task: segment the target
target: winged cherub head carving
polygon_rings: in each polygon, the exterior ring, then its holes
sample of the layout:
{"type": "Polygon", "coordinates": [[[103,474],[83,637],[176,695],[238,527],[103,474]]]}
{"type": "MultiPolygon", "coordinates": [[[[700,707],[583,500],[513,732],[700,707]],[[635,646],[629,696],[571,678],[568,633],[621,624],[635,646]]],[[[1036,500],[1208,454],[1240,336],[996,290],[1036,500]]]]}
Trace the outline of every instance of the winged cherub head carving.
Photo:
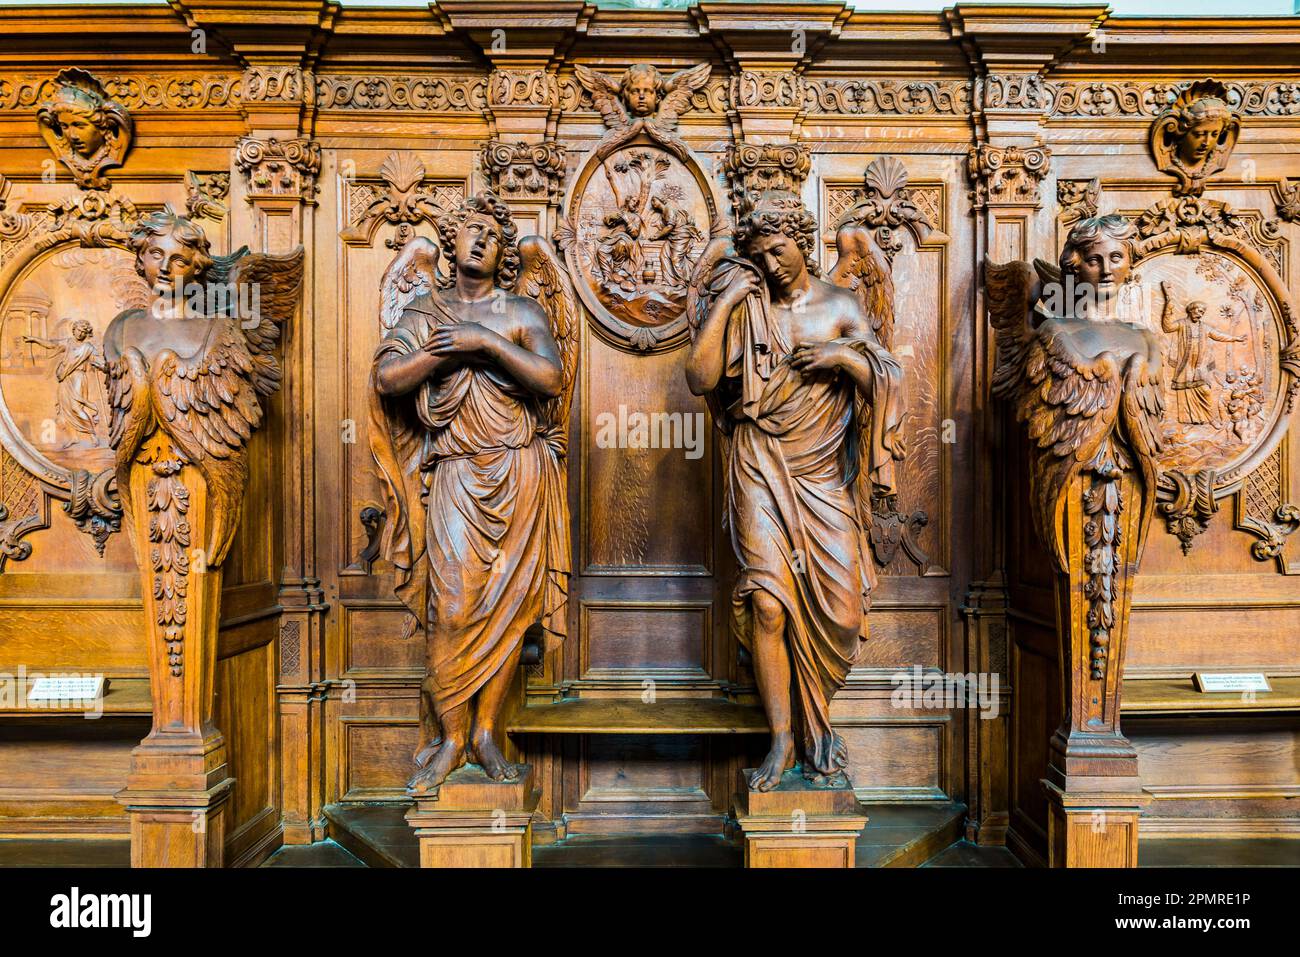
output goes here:
{"type": "Polygon", "coordinates": [[[619,94],[625,105],[632,115],[638,117],[652,116],[657,111],[660,99],[664,96],[665,83],[660,73],[653,65],[637,64],[627,70],[619,83],[619,94]]]}

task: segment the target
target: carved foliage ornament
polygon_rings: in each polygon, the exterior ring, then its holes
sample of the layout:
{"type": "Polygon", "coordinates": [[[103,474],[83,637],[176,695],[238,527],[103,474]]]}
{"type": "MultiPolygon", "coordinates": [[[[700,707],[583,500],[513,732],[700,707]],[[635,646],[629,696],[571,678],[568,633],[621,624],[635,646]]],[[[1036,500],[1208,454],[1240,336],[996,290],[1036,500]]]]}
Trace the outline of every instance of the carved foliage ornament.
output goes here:
{"type": "Polygon", "coordinates": [[[415,236],[414,227],[422,222],[433,223],[449,208],[449,203],[459,202],[463,197],[463,188],[434,187],[427,183],[425,165],[409,151],[395,151],[387,156],[379,171],[384,186],[348,183],[348,204],[359,210],[357,214],[349,213],[350,224],[339,234],[345,243],[368,245],[380,223],[387,222],[398,227],[395,236],[385,241],[389,248],[399,249],[415,236]],[[359,201],[353,206],[354,192],[359,201]]]}
{"type": "Polygon", "coordinates": [[[1030,147],[998,147],[982,144],[970,148],[968,159],[968,173],[973,184],[971,200],[978,207],[989,205],[1025,205],[1037,207],[1040,203],[1039,186],[1049,171],[1051,152],[1046,146],[1038,145],[1030,147]]]}
{"type": "Polygon", "coordinates": [[[565,148],[553,142],[533,143],[512,143],[493,140],[484,144],[481,150],[480,160],[491,189],[504,198],[511,200],[537,200],[558,201],[562,184],[565,164],[565,148]]]}
{"type": "Polygon", "coordinates": [[[319,144],[309,139],[267,140],[245,137],[238,141],[234,164],[246,177],[248,185],[247,198],[250,203],[259,198],[278,197],[296,198],[310,203],[314,202],[317,189],[317,179],[321,166],[321,153],[319,144]]]}
{"type": "Polygon", "coordinates": [[[126,109],[108,96],[103,86],[91,74],[79,69],[67,69],[58,74],[51,95],[38,107],[37,120],[42,137],[58,159],[71,171],[78,186],[83,189],[105,190],[111,187],[104,171],[122,166],[132,141],[133,123],[126,109]]]}

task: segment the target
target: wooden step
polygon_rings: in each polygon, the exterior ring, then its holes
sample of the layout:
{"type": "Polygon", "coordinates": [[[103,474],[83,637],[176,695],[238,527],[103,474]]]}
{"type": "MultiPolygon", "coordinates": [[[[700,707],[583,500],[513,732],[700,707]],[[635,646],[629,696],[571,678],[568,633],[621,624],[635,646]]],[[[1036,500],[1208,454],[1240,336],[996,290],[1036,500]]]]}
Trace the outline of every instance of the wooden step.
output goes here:
{"type": "Polygon", "coordinates": [[[739,704],[720,698],[660,698],[653,703],[644,703],[638,698],[573,698],[524,708],[506,725],[510,733],[589,734],[765,734],[770,730],[760,706],[739,704]]]}

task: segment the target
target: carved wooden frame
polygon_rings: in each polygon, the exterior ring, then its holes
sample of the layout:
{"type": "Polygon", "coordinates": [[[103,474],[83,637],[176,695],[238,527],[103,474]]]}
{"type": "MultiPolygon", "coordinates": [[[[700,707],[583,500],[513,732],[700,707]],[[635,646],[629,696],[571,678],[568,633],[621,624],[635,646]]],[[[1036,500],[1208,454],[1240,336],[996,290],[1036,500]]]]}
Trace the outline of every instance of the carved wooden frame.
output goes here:
{"type": "MultiPolygon", "coordinates": [[[[595,320],[592,326],[606,342],[625,351],[648,354],[673,350],[685,343],[690,335],[685,314],[658,327],[639,327],[617,318],[603,305],[589,287],[578,262],[577,235],[576,230],[582,207],[582,200],[589,180],[602,165],[603,155],[596,149],[587,159],[569,191],[560,227],[556,231],[556,243],[563,251],[566,264],[583,305],[595,320]]],[[[704,198],[710,216],[708,239],[726,234],[729,228],[709,179],[693,153],[687,150],[684,156],[675,156],[693,177],[704,198]]],[[[666,149],[664,144],[642,133],[619,145],[619,149],[641,146],[666,149]]]]}
{"type": "MultiPolygon", "coordinates": [[[[1237,213],[1222,202],[1189,197],[1157,203],[1138,219],[1139,239],[1135,246],[1133,269],[1160,257],[1212,251],[1237,264],[1262,286],[1272,301],[1273,314],[1279,317],[1279,365],[1281,402],[1255,442],[1226,468],[1186,473],[1176,470],[1161,471],[1158,488],[1159,506],[1169,531],[1179,536],[1184,552],[1189,551],[1194,537],[1204,531],[1220,500],[1240,492],[1246,479],[1274,453],[1285,435],[1300,392],[1300,327],[1297,323],[1297,307],[1281,275],[1254,245],[1222,228],[1227,218],[1237,213]],[[1164,222],[1154,225],[1157,216],[1164,222]]],[[[1289,525],[1297,522],[1293,506],[1282,506],[1276,519],[1289,525]]],[[[1264,561],[1278,553],[1255,550],[1255,558],[1264,561]]],[[[1238,523],[1242,527],[1268,538],[1255,524],[1238,523]]]]}
{"type": "MultiPolygon", "coordinates": [[[[92,536],[97,550],[102,556],[109,534],[120,531],[122,514],[112,465],[93,475],[85,470],[64,468],[42,455],[15,424],[0,391],[0,448],[39,482],[43,502],[28,516],[0,515],[0,573],[7,559],[23,560],[31,555],[30,545],[19,542],[22,537],[50,526],[50,500],[61,501],[64,509],[82,531],[92,536]]],[[[139,216],[136,208],[128,198],[110,193],[86,192],[51,209],[51,219],[33,217],[26,222],[30,229],[14,248],[11,257],[0,263],[0,306],[7,302],[19,285],[18,280],[51,252],[64,248],[114,248],[130,253],[127,244],[131,223],[139,216]]]]}

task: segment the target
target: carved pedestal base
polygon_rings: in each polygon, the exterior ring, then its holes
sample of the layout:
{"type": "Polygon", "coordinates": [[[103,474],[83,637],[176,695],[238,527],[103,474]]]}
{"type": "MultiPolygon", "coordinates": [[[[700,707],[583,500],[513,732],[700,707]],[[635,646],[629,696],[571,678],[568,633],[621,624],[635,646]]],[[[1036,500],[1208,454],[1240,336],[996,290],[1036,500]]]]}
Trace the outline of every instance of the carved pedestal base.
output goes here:
{"type": "Polygon", "coordinates": [[[777,788],[763,793],[750,789],[747,781],[754,772],[750,769],[741,772],[735,802],[735,819],[743,836],[745,867],[750,868],[854,868],[856,842],[868,819],[862,812],[851,786],[817,787],[808,783],[797,769],[786,772],[777,788]]]}
{"type": "Polygon", "coordinates": [[[227,806],[235,779],[227,777],[206,790],[184,790],[172,788],[149,790],[129,786],[116,795],[118,801],[126,807],[131,821],[131,867],[136,868],[157,867],[218,868],[223,866],[227,806]]]}
{"type": "Polygon", "coordinates": [[[1143,806],[1149,801],[1149,796],[1140,791],[1067,792],[1045,779],[1043,784],[1048,800],[1048,847],[1050,867],[1102,867],[1125,868],[1137,866],[1139,817],[1143,806]]]}
{"type": "Polygon", "coordinates": [[[451,774],[435,793],[410,794],[415,803],[405,817],[418,838],[421,868],[468,867],[518,868],[531,866],[531,818],[541,792],[535,789],[533,767],[525,764],[521,776],[516,782],[495,782],[476,765],[467,765],[451,774]]]}

